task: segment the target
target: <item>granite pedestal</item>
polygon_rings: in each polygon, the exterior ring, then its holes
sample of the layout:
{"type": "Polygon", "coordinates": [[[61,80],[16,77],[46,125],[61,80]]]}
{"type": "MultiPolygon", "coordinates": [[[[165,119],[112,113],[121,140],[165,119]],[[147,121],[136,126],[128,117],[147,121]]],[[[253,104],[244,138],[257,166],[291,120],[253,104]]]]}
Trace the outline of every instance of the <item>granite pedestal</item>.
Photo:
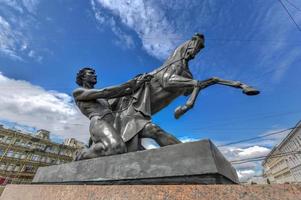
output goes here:
{"type": "Polygon", "coordinates": [[[233,184],[238,183],[237,175],[235,170],[210,140],[202,140],[202,141],[178,144],[155,149],[148,150],[98,158],[74,162],[65,164],[39,168],[33,180],[34,184],[233,184]]]}
{"type": "Polygon", "coordinates": [[[6,186],[0,200],[301,200],[301,185],[286,184],[284,185],[205,185],[13,185],[11,184],[6,186]]]}

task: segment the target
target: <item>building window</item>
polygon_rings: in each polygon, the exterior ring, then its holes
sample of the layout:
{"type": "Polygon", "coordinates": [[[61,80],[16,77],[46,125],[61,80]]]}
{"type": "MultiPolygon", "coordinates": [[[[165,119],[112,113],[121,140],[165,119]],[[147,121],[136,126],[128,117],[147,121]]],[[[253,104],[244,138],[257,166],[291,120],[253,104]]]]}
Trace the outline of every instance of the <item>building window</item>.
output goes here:
{"type": "Polygon", "coordinates": [[[28,142],[26,145],[27,147],[32,148],[33,145],[32,142],[28,142]]]}
{"type": "Polygon", "coordinates": [[[6,138],[5,143],[10,144],[12,140],[12,137],[7,137],[7,140],[6,138]]]}
{"type": "Polygon", "coordinates": [[[0,169],[5,171],[7,166],[6,163],[1,163],[0,165],[0,169]]]}
{"type": "Polygon", "coordinates": [[[18,159],[21,157],[21,153],[19,152],[15,152],[14,157],[18,159]]]}
{"type": "Polygon", "coordinates": [[[28,172],[31,173],[35,172],[35,168],[31,165],[26,165],[23,169],[24,172],[28,172]]]}
{"type": "Polygon", "coordinates": [[[43,162],[47,161],[46,160],[46,157],[42,157],[40,161],[43,162]]]}
{"type": "Polygon", "coordinates": [[[7,171],[14,171],[15,165],[14,164],[10,164],[7,168],[7,171]]]}
{"type": "Polygon", "coordinates": [[[7,153],[7,157],[13,157],[14,156],[14,152],[11,150],[10,149],[7,153]]]}
{"type": "Polygon", "coordinates": [[[61,155],[65,155],[65,150],[63,149],[62,148],[59,154],[61,155]]]}
{"type": "Polygon", "coordinates": [[[39,161],[40,160],[40,156],[38,155],[33,155],[32,158],[33,161],[39,161]]]}
{"type": "Polygon", "coordinates": [[[21,159],[26,159],[27,154],[26,156],[26,154],[21,154],[21,158],[20,156],[21,159]]]}
{"type": "Polygon", "coordinates": [[[59,150],[59,148],[57,147],[53,147],[52,152],[56,154],[58,154],[59,150]]]}
{"type": "Polygon", "coordinates": [[[39,149],[43,151],[45,150],[46,146],[45,144],[40,144],[39,149]]]}
{"type": "Polygon", "coordinates": [[[53,147],[49,146],[46,148],[46,152],[52,152],[52,148],[53,147]]]}
{"type": "Polygon", "coordinates": [[[18,172],[20,169],[20,165],[17,165],[14,169],[15,172],[18,172]]]}
{"type": "Polygon", "coordinates": [[[46,163],[50,163],[51,162],[51,158],[47,157],[46,163]]]}
{"type": "Polygon", "coordinates": [[[19,138],[15,140],[15,144],[18,145],[22,144],[21,143],[21,138],[20,140],[19,138]]]}

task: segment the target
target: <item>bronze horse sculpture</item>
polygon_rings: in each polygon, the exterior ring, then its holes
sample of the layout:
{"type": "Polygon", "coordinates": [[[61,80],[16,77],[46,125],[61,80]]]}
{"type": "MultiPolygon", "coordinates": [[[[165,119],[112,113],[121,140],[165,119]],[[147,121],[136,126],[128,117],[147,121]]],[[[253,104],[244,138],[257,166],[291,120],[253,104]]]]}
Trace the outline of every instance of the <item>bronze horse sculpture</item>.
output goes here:
{"type": "Polygon", "coordinates": [[[201,34],[197,34],[174,50],[172,54],[160,68],[148,73],[153,77],[149,83],[148,83],[131,97],[124,97],[118,100],[118,104],[115,108],[117,116],[117,120],[116,124],[121,124],[118,129],[120,130],[123,140],[127,142],[129,151],[135,151],[139,149],[144,149],[141,146],[141,138],[153,138],[160,146],[164,146],[178,143],[181,142],[171,135],[162,130],[160,127],[150,122],[151,116],[170,104],[173,100],[182,95],[190,96],[185,105],[177,107],[174,113],[175,118],[179,118],[194,106],[197,97],[200,91],[212,85],[219,84],[241,89],[247,95],[255,95],[259,94],[259,91],[243,83],[237,81],[227,80],[215,77],[210,78],[206,80],[200,81],[193,79],[193,76],[189,69],[188,62],[195,57],[198,52],[204,48],[204,36],[201,34]],[[131,143],[130,139],[134,141],[134,147],[131,147],[131,143]],[[128,100],[132,97],[132,101],[128,100]],[[128,116],[129,120],[125,120],[128,116]],[[128,127],[135,127],[133,128],[126,128],[128,127]]]}
{"type": "MultiPolygon", "coordinates": [[[[144,149],[141,143],[141,138],[152,138],[161,146],[170,145],[180,143],[180,141],[170,134],[167,133],[158,126],[151,122],[151,116],[167,106],[178,97],[184,95],[189,97],[185,105],[177,107],[174,113],[175,118],[179,118],[194,106],[195,102],[200,91],[212,85],[218,84],[232,87],[242,89],[243,93],[247,95],[258,95],[259,91],[243,83],[236,81],[222,79],[217,77],[213,77],[203,81],[195,80],[189,69],[188,63],[198,54],[200,50],[204,48],[204,35],[198,33],[189,40],[178,46],[161,67],[147,74],[152,77],[150,81],[146,82],[137,90],[130,95],[108,100],[115,115],[114,125],[120,134],[127,147],[127,152],[136,151],[144,149]]],[[[93,145],[93,141],[91,141],[89,146],[93,145]]],[[[77,159],[81,160],[81,154],[77,159]]]]}

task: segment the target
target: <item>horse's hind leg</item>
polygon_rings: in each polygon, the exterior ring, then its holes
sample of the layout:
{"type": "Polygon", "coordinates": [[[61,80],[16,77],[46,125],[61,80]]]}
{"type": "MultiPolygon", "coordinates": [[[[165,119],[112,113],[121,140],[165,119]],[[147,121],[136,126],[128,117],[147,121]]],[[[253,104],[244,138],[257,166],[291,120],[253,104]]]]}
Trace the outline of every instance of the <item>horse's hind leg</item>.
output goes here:
{"type": "Polygon", "coordinates": [[[139,137],[139,133],[130,140],[126,142],[127,150],[127,152],[132,152],[144,150],[146,149],[142,146],[141,142],[141,138],[139,137]]]}
{"type": "Polygon", "coordinates": [[[176,144],[181,143],[177,138],[170,134],[166,132],[158,126],[152,123],[148,123],[138,136],[141,138],[150,138],[155,140],[161,147],[164,146],[176,144]]]}

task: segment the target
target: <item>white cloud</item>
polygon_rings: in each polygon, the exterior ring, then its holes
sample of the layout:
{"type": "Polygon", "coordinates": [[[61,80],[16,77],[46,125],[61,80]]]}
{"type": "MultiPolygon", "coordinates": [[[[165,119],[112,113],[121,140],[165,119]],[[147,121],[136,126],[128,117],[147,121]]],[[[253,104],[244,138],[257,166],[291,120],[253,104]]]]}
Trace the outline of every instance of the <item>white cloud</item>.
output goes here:
{"type": "Polygon", "coordinates": [[[252,176],[253,178],[256,174],[255,170],[238,170],[237,172],[238,178],[239,176],[240,181],[244,182],[251,178],[252,176]]]}
{"type": "MultiPolygon", "coordinates": [[[[0,52],[9,56],[12,58],[16,59],[21,60],[21,57],[17,55],[17,49],[20,44],[19,37],[22,41],[22,34],[16,31],[13,31],[13,28],[12,28],[10,23],[2,17],[0,15],[0,52]]],[[[21,45],[26,48],[26,44],[21,45]]]]}
{"type": "MultiPolygon", "coordinates": [[[[266,11],[263,16],[258,16],[261,20],[257,20],[260,26],[265,27],[258,30],[258,34],[261,34],[266,37],[267,40],[276,40],[276,42],[271,42],[261,46],[258,50],[259,50],[261,56],[259,57],[260,65],[265,66],[265,69],[260,69],[263,71],[272,71],[272,80],[279,82],[286,72],[293,64],[298,58],[300,62],[300,49],[298,45],[296,46],[287,45],[292,37],[293,34],[299,34],[297,29],[295,25],[290,20],[288,15],[278,2],[277,3],[270,5],[266,11]]],[[[297,21],[301,21],[297,11],[297,10],[290,9],[291,13],[297,21]]],[[[293,40],[291,43],[295,43],[293,40]]]]}
{"type": "Polygon", "coordinates": [[[5,5],[16,11],[17,11],[22,14],[24,13],[24,11],[35,14],[38,5],[40,1],[41,0],[1,0],[1,4],[4,5],[5,5]]]}
{"type": "Polygon", "coordinates": [[[32,13],[36,13],[38,5],[39,5],[39,1],[41,0],[22,0],[23,4],[24,7],[26,8],[28,12],[32,13]]]}
{"type": "Polygon", "coordinates": [[[284,129],[276,128],[278,129],[273,129],[266,131],[259,136],[269,135],[270,136],[266,136],[265,139],[269,141],[273,146],[277,144],[283,140],[291,131],[291,129],[286,129],[282,128],[284,129]],[[273,134],[271,135],[268,134],[273,134]]]}
{"type": "Polygon", "coordinates": [[[24,81],[11,79],[1,74],[0,75],[0,115],[2,119],[17,122],[22,124],[40,129],[46,129],[64,138],[73,137],[83,141],[87,141],[89,137],[88,125],[89,121],[78,111],[73,102],[72,97],[64,93],[60,93],[55,91],[48,91],[38,86],[32,85],[31,83],[24,81]]]}
{"type": "MultiPolygon", "coordinates": [[[[150,149],[159,148],[159,146],[155,141],[155,140],[147,138],[143,138],[142,140],[142,144],[146,149],[150,149]]],[[[191,138],[187,137],[186,137],[179,138],[180,141],[184,143],[197,141],[200,139],[191,138]]]]}
{"type": "Polygon", "coordinates": [[[180,141],[184,143],[190,142],[194,142],[200,140],[200,139],[193,138],[187,137],[183,137],[179,138],[180,141]]]}
{"type": "Polygon", "coordinates": [[[7,56],[13,59],[19,60],[23,60],[27,56],[39,61],[43,58],[36,53],[34,56],[29,52],[33,51],[33,46],[30,42],[30,34],[32,27],[37,21],[32,17],[36,12],[39,1],[37,0],[25,0],[21,1],[7,0],[3,0],[0,4],[0,50],[0,54],[7,56]]]}
{"type": "Polygon", "coordinates": [[[117,23],[114,17],[107,15],[103,11],[98,5],[97,7],[95,0],[91,0],[91,6],[94,13],[94,15],[100,26],[97,27],[101,30],[102,30],[104,25],[105,25],[109,26],[115,35],[118,39],[113,42],[118,46],[124,48],[132,48],[136,45],[132,37],[128,34],[123,31],[122,30],[117,24],[117,23]]]}
{"type": "Polygon", "coordinates": [[[270,151],[268,148],[257,146],[252,146],[254,147],[250,147],[245,149],[240,150],[240,152],[238,152],[238,156],[242,158],[250,158],[254,157],[263,156],[267,155],[270,151]]]}
{"type": "Polygon", "coordinates": [[[20,1],[16,0],[2,0],[1,3],[2,4],[7,6],[21,13],[25,12],[24,11],[20,3],[20,1]]]}
{"type": "Polygon", "coordinates": [[[153,139],[143,138],[142,140],[142,144],[144,148],[148,149],[152,149],[159,148],[159,146],[153,139]]]}
{"type": "Polygon", "coordinates": [[[270,149],[265,147],[259,146],[253,146],[245,148],[242,148],[234,146],[231,146],[227,147],[221,147],[220,149],[225,156],[226,156],[228,160],[233,161],[244,159],[252,158],[257,157],[263,156],[267,155],[270,151],[270,149]]]}
{"type": "MultiPolygon", "coordinates": [[[[108,20],[114,20],[115,23],[111,23],[111,27],[117,36],[122,37],[123,32],[116,25],[114,18],[109,18],[105,16],[104,12],[101,12],[101,7],[111,11],[115,16],[119,17],[119,20],[125,25],[135,31],[142,42],[143,47],[149,54],[161,59],[166,58],[170,51],[175,47],[178,42],[175,38],[181,37],[176,32],[173,26],[169,22],[166,16],[164,11],[153,2],[152,1],[134,0],[121,1],[117,0],[91,0],[92,9],[94,10],[96,18],[99,22],[103,23],[108,20]],[[120,31],[116,31],[117,28],[120,31]]],[[[128,39],[128,36],[123,39],[128,39]]],[[[126,42],[126,40],[121,40],[126,42]]]]}
{"type": "MultiPolygon", "coordinates": [[[[220,149],[224,156],[230,161],[236,161],[240,160],[265,156],[270,152],[270,149],[262,146],[258,146],[254,145],[256,146],[251,146],[243,148],[235,146],[233,146],[221,147],[220,149]]],[[[261,161],[253,161],[249,162],[239,163],[233,164],[233,165],[237,171],[240,181],[246,181],[250,178],[256,175],[260,175],[262,172],[261,161]]]]}

